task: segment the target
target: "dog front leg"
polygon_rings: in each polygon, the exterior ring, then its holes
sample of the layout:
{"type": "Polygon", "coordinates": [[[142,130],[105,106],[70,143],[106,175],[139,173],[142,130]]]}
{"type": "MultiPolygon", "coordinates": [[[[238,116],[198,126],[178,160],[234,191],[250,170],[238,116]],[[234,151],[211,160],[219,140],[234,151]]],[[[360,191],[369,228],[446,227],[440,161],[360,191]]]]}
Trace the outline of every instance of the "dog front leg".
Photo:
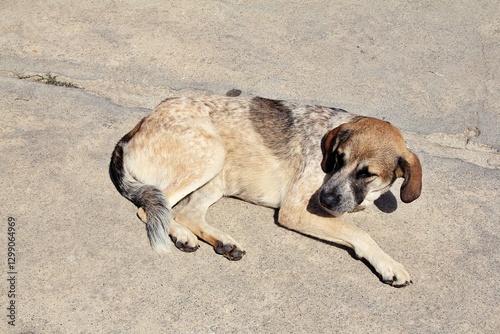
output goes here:
{"type": "Polygon", "coordinates": [[[356,226],[344,222],[338,218],[324,216],[315,214],[310,212],[306,209],[296,210],[293,208],[283,206],[280,210],[278,219],[280,224],[287,228],[294,230],[298,232],[324,240],[351,247],[359,258],[364,258],[371,264],[379,275],[382,281],[395,287],[401,287],[406,286],[412,283],[410,276],[401,264],[394,260],[382,250],[370,236],[364,231],[356,226]]]}

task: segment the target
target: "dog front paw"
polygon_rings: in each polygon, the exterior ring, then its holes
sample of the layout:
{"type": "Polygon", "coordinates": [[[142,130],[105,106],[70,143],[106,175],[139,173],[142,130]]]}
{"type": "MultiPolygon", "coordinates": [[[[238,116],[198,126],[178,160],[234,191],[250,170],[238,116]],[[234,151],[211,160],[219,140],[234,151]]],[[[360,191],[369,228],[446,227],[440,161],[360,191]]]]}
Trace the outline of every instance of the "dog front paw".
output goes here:
{"type": "Polygon", "coordinates": [[[171,238],[177,248],[182,251],[187,252],[193,252],[197,250],[200,246],[199,244],[193,244],[191,243],[187,240],[178,240],[177,237],[173,236],[171,236],[171,238]]]}
{"type": "Polygon", "coordinates": [[[394,287],[405,287],[413,283],[409,274],[401,264],[391,259],[389,261],[385,261],[377,265],[376,269],[380,276],[382,281],[383,282],[390,285],[394,287]]]}

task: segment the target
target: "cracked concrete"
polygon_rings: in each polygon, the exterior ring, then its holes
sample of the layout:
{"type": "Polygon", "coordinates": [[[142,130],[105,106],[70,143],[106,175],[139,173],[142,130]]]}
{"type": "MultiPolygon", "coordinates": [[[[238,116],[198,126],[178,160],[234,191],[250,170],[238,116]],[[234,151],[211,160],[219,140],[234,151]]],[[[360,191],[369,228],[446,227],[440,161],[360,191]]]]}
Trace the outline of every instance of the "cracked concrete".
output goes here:
{"type": "Polygon", "coordinates": [[[306,5],[300,1],[199,1],[196,5],[183,1],[114,1],[63,3],[53,0],[41,2],[4,0],[0,25],[0,92],[2,127],[0,134],[1,216],[4,235],[0,237],[3,252],[0,332],[21,333],[499,333],[500,289],[499,226],[500,153],[499,118],[500,102],[500,30],[497,1],[452,2],[313,2],[306,5]],[[176,251],[162,258],[151,253],[142,223],[135,217],[135,208],[116,192],[107,175],[109,157],[116,141],[166,96],[220,94],[237,87],[247,94],[341,107],[355,113],[387,119],[402,129],[409,147],[420,156],[424,170],[424,192],[417,201],[405,206],[398,200],[399,181],[385,198],[386,212],[374,207],[344,218],[366,230],[390,255],[404,264],[416,283],[404,290],[384,286],[363,262],[356,261],[343,249],[284,230],[273,223],[275,211],[231,199],[223,199],[210,209],[208,221],[229,233],[246,247],[247,254],[240,262],[230,262],[216,255],[205,243],[192,255],[176,251]],[[7,324],[8,267],[5,243],[9,216],[16,220],[16,327],[7,324]],[[80,89],[47,85],[21,76],[49,74],[80,89]]]}
{"type": "Polygon", "coordinates": [[[436,156],[446,158],[453,158],[462,160],[466,162],[474,164],[481,167],[497,169],[500,168],[500,155],[498,151],[487,145],[478,143],[473,140],[477,135],[478,131],[476,129],[472,130],[466,130],[464,133],[456,134],[434,133],[426,135],[410,132],[404,132],[408,147],[420,151],[436,156]]]}

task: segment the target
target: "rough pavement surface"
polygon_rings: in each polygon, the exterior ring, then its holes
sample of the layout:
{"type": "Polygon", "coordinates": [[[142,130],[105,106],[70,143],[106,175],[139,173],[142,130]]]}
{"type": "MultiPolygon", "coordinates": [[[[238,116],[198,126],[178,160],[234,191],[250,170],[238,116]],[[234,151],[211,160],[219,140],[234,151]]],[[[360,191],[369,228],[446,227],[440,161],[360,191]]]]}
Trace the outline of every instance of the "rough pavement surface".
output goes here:
{"type": "MultiPolygon", "coordinates": [[[[377,2],[281,1],[85,1],[63,4],[59,1],[3,0],[0,9],[0,162],[1,333],[500,333],[500,268],[499,241],[500,137],[499,132],[500,88],[500,25],[497,1],[382,1],[377,2]],[[344,217],[369,232],[385,251],[406,266],[415,284],[402,290],[383,285],[364,262],[355,260],[347,250],[291,232],[274,224],[275,211],[232,199],[222,199],[209,210],[208,222],[228,232],[246,248],[247,254],[240,262],[231,262],[217,255],[206,243],[192,254],[175,250],[165,257],[151,252],[143,225],[135,216],[135,207],[116,192],[106,172],[114,143],[164,98],[175,95],[222,94],[233,87],[247,94],[341,107],[356,113],[387,119],[404,131],[409,146],[420,156],[424,170],[423,196],[412,204],[393,203],[382,211],[375,207],[344,217]],[[9,221],[15,230],[15,254],[8,254],[9,221]],[[15,257],[12,269],[7,263],[15,257]]],[[[391,191],[397,199],[399,182],[391,191]]]]}

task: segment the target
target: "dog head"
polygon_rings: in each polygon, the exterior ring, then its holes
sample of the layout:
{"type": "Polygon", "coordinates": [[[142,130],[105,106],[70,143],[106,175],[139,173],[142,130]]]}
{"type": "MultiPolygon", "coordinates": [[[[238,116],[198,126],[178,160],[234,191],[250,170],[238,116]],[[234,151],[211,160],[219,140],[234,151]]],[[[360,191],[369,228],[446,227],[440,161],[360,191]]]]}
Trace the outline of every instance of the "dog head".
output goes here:
{"type": "Polygon", "coordinates": [[[335,214],[358,210],[377,199],[380,195],[387,191],[396,179],[400,177],[404,178],[400,193],[401,200],[407,204],[420,197],[422,181],[422,171],[418,157],[406,148],[402,135],[398,129],[389,123],[378,119],[365,117],[358,117],[351,122],[342,125],[332,130],[325,135],[321,144],[323,156],[321,164],[322,170],[327,174],[318,198],[322,207],[335,214]]]}

